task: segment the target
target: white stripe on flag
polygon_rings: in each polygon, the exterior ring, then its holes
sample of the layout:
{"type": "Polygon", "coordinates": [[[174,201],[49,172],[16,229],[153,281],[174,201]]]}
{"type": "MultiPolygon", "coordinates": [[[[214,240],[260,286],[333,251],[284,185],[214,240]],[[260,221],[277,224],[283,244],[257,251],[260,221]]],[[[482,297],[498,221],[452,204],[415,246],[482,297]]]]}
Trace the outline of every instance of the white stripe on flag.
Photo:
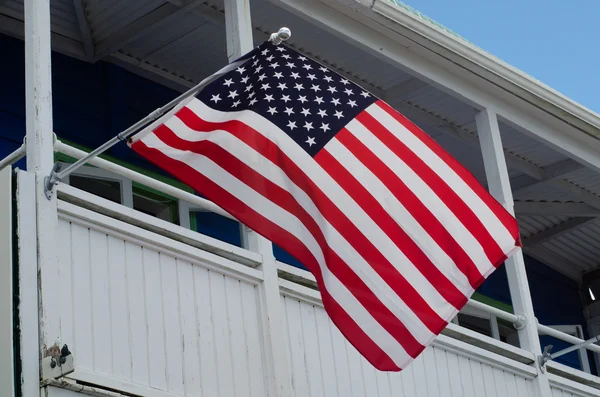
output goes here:
{"type": "MultiPolygon", "coordinates": [[[[343,165],[386,211],[391,217],[407,234],[439,270],[464,294],[471,294],[473,291],[468,279],[456,266],[450,257],[445,253],[428,233],[416,220],[413,216],[381,181],[378,177],[374,174],[342,144],[335,137],[324,148],[343,165]]],[[[420,285],[424,283],[431,284],[434,289],[436,287],[422,275],[414,265],[405,266],[411,261],[400,252],[399,260],[391,261],[401,274],[405,275],[417,272],[413,277],[419,279],[412,285],[423,295],[427,291],[421,291],[420,285]]],[[[389,167],[394,165],[382,159],[389,167]]],[[[365,144],[369,147],[370,143],[364,139],[365,144]]],[[[346,128],[350,130],[352,121],[346,128]]]]}
{"type": "MultiPolygon", "coordinates": [[[[473,261],[482,275],[487,273],[492,265],[480,243],[447,206],[445,202],[423,181],[419,175],[400,158],[396,155],[367,128],[357,120],[353,120],[346,126],[347,130],[368,147],[374,155],[378,157],[415,195],[442,225],[473,261]]],[[[410,223],[406,228],[407,232],[418,230],[418,233],[413,232],[415,242],[419,241],[429,234],[426,230],[419,226],[417,221],[413,219],[416,224],[410,223]]],[[[367,169],[362,171],[370,173],[370,178],[366,178],[365,183],[369,184],[369,181],[378,178],[367,169]]],[[[394,197],[392,193],[383,186],[386,190],[382,198],[385,202],[390,196],[394,197]]],[[[393,207],[389,206],[388,210],[392,211],[393,207]]],[[[454,269],[461,271],[453,265],[454,269]]],[[[448,256],[448,260],[453,261],[448,256]]],[[[468,284],[468,279],[464,278],[468,284]]],[[[445,254],[438,246],[441,252],[445,254]]],[[[384,184],[377,179],[382,185],[384,184]]]]}
{"type": "Polygon", "coordinates": [[[514,247],[515,239],[489,207],[464,181],[458,174],[452,169],[435,153],[417,137],[410,131],[375,103],[366,109],[374,118],[391,132],[403,143],[429,166],[439,177],[447,183],[484,224],[504,252],[508,249],[514,247]]]}

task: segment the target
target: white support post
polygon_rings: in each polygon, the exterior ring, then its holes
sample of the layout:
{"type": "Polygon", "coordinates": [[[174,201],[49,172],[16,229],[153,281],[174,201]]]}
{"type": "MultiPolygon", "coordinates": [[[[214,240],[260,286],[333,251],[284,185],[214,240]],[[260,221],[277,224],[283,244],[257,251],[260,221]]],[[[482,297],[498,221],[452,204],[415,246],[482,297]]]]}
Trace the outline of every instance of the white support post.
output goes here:
{"type": "MultiPolygon", "coordinates": [[[[476,122],[486,175],[490,193],[510,212],[514,215],[514,203],[502,143],[497,116],[491,109],[484,109],[476,115],[476,122]]],[[[537,327],[524,261],[522,250],[518,251],[506,260],[505,264],[512,303],[516,315],[523,316],[525,320],[522,328],[518,330],[520,344],[522,348],[533,353],[537,356],[541,355],[541,349],[537,327]]],[[[551,395],[548,379],[538,366],[538,376],[536,380],[539,396],[545,396],[551,395]]]]}
{"type": "MultiPolygon", "coordinates": [[[[288,373],[288,343],[283,324],[283,316],[276,261],[274,257],[272,243],[243,224],[240,231],[244,248],[262,254],[263,259],[261,267],[264,279],[260,289],[260,295],[263,310],[262,319],[264,325],[263,340],[268,353],[266,359],[268,379],[269,395],[280,397],[292,396],[291,380],[288,373]]],[[[253,49],[253,39],[249,0],[225,0],[225,12],[228,58],[230,62],[253,49]]]]}
{"type": "Polygon", "coordinates": [[[227,48],[229,63],[246,53],[252,50],[253,46],[253,39],[251,18],[250,9],[250,4],[249,0],[225,0],[225,14],[226,26],[227,48]]]}
{"type": "MultiPolygon", "coordinates": [[[[44,177],[50,174],[54,162],[52,108],[50,0],[24,0],[25,28],[25,50],[27,171],[35,180],[34,204],[35,209],[36,229],[27,231],[35,237],[35,242],[27,249],[35,251],[37,246],[37,261],[20,262],[21,269],[20,274],[34,279],[21,280],[21,287],[22,301],[39,303],[28,307],[27,310],[35,310],[36,316],[39,320],[34,329],[21,330],[23,336],[39,335],[38,340],[23,339],[22,352],[28,356],[23,358],[23,374],[24,396],[39,395],[39,363],[45,344],[52,344],[59,341],[60,334],[53,308],[43,307],[44,295],[57,293],[57,277],[47,277],[48,270],[58,262],[56,248],[57,212],[56,193],[48,200],[44,193],[44,177]],[[33,358],[34,350],[38,354],[33,358]],[[33,290],[31,285],[38,285],[33,290]],[[42,290],[42,285],[49,287],[42,290]],[[32,345],[37,348],[31,350],[32,345]]],[[[30,312],[25,313],[21,312],[21,316],[31,316],[30,312]]],[[[28,321],[25,326],[32,327],[32,323],[28,321]]]]}

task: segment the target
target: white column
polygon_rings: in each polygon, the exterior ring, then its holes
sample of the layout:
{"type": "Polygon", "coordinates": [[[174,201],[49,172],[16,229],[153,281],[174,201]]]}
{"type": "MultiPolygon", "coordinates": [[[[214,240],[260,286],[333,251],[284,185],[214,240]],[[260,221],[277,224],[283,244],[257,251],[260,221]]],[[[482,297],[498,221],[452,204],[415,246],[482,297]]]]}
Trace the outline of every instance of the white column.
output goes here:
{"type": "MultiPolygon", "coordinates": [[[[476,115],[476,121],[489,191],[508,211],[514,215],[514,204],[496,113],[488,109],[484,109],[476,115]]],[[[541,349],[529,286],[524,261],[522,249],[518,251],[506,260],[505,264],[513,308],[516,315],[524,316],[525,324],[518,332],[521,347],[537,355],[541,355],[541,349]]],[[[538,390],[541,396],[551,395],[547,377],[537,367],[540,373],[536,379],[538,390]]]]}
{"type": "MultiPolygon", "coordinates": [[[[283,316],[277,269],[273,251],[272,243],[244,225],[241,225],[242,240],[244,248],[262,254],[263,259],[261,267],[264,279],[260,291],[263,310],[264,337],[263,341],[267,351],[266,360],[268,379],[268,385],[273,396],[287,397],[292,395],[291,388],[291,381],[288,374],[288,342],[283,325],[283,316]]],[[[249,0],[225,0],[225,11],[228,57],[232,61],[253,49],[252,29],[249,0]]]]}
{"type": "MultiPolygon", "coordinates": [[[[55,237],[57,226],[56,192],[49,201],[44,194],[44,177],[50,174],[54,162],[53,139],[51,73],[51,45],[50,0],[24,0],[25,28],[26,129],[27,155],[27,173],[31,175],[35,181],[35,208],[36,230],[26,231],[35,235],[35,243],[28,248],[33,251],[37,245],[37,263],[30,261],[20,263],[22,275],[33,275],[36,280],[21,280],[21,287],[22,301],[44,301],[44,295],[56,293],[57,281],[55,277],[46,277],[47,270],[57,263],[55,237]],[[41,296],[37,297],[38,289],[23,289],[24,282],[28,285],[50,286],[41,290],[41,296]],[[37,283],[38,276],[44,283],[37,283]]],[[[38,334],[38,323],[35,329],[21,330],[23,336],[22,345],[23,384],[25,396],[39,395],[39,370],[40,348],[44,342],[49,345],[59,341],[59,331],[52,312],[45,308],[39,312],[39,338],[33,340],[38,334]],[[25,341],[25,336],[31,337],[25,341]],[[36,346],[35,350],[29,347],[36,346]]],[[[28,310],[37,311],[37,307],[28,306],[28,310]]],[[[33,208],[29,209],[21,207],[20,210],[33,211],[33,208]]],[[[28,316],[33,313],[21,313],[21,316],[28,316]]],[[[34,326],[27,321],[28,328],[34,326]]]]}
{"type": "Polygon", "coordinates": [[[242,55],[252,50],[253,46],[253,39],[249,0],[225,0],[225,14],[228,58],[230,62],[236,59],[242,55]]]}

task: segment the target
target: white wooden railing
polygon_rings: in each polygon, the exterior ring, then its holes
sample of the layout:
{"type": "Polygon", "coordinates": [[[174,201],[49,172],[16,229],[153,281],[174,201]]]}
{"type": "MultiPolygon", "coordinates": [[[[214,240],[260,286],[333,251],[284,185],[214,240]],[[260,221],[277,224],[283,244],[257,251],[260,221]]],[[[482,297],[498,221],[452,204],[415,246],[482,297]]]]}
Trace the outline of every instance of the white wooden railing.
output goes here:
{"type": "MultiPolygon", "coordinates": [[[[273,364],[270,355],[266,297],[259,291],[269,282],[275,282],[285,314],[279,329],[287,346],[288,381],[294,396],[482,396],[534,396],[533,380],[538,374],[532,353],[452,324],[436,340],[410,367],[400,373],[379,373],[365,361],[328,320],[311,273],[277,262],[279,278],[273,281],[265,280],[260,255],[147,215],[64,184],[57,186],[58,202],[58,260],[43,272],[42,286],[52,285],[52,292],[41,295],[45,321],[42,325],[42,345],[67,344],[74,355],[75,371],[68,375],[66,388],[76,382],[131,394],[149,396],[255,396],[274,395],[273,364]]],[[[595,377],[550,361],[547,365],[554,396],[600,396],[600,381],[595,377]]],[[[209,210],[215,209],[212,203],[104,160],[96,159],[93,164],[209,210]]],[[[469,304],[515,323],[519,317],[477,302],[469,304]]],[[[57,141],[56,149],[74,158],[84,154],[57,141]]],[[[572,336],[559,334],[560,339],[575,342],[572,336]]],[[[32,178],[18,178],[19,183],[30,183],[32,178]]]]}

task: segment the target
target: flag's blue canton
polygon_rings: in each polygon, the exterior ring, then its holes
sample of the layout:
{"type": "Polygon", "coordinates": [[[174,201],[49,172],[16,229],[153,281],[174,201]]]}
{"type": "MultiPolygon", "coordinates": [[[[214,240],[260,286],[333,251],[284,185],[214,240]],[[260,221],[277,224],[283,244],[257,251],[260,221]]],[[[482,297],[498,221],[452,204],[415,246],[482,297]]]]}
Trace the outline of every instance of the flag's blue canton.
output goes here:
{"type": "Polygon", "coordinates": [[[283,45],[276,46],[270,43],[265,43],[253,51],[253,55],[243,65],[214,81],[196,96],[197,98],[216,110],[225,111],[237,111],[249,109],[268,119],[284,131],[313,157],[339,131],[363,110],[377,99],[360,87],[327,68],[283,45]]]}

